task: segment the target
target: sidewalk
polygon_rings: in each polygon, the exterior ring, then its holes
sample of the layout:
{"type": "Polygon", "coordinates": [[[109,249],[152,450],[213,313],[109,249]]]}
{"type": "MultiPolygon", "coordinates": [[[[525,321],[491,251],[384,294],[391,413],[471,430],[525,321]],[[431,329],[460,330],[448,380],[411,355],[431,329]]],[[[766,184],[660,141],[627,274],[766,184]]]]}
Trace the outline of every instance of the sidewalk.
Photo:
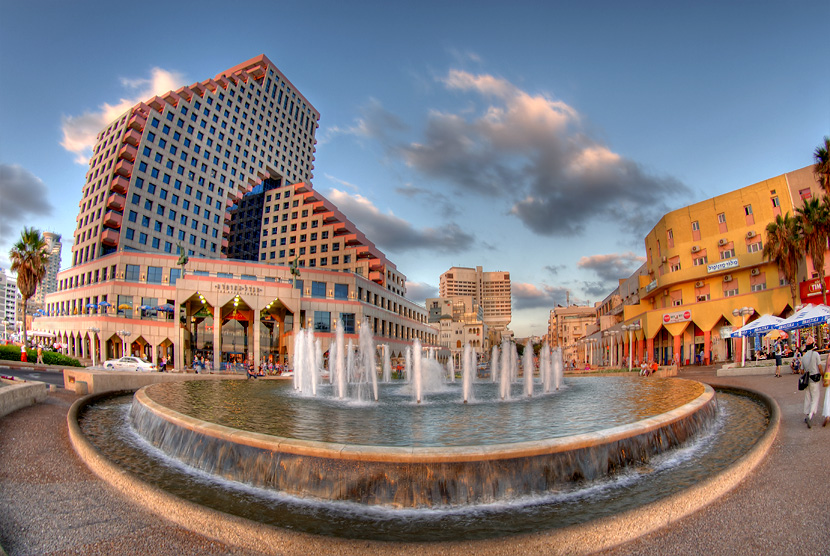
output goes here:
{"type": "MultiPolygon", "coordinates": [[[[255,553],[222,544],[172,525],[121,497],[91,473],[75,456],[68,442],[65,419],[69,406],[78,397],[62,388],[38,405],[18,411],[0,420],[0,545],[12,556],[23,554],[152,554],[162,556],[217,555],[221,554],[250,555],[255,553]]],[[[718,384],[750,387],[771,395],[782,407],[781,429],[767,460],[732,492],[700,511],[650,535],[601,553],[608,556],[665,554],[830,555],[830,499],[825,470],[830,457],[830,427],[806,429],[801,412],[803,393],[797,391],[795,375],[777,379],[771,376],[715,377],[715,367],[682,367],[679,376],[718,384]]],[[[419,554],[475,554],[490,552],[509,554],[523,553],[523,540],[545,534],[541,532],[534,536],[510,538],[507,543],[467,542],[420,545],[419,554]]],[[[411,552],[412,547],[355,541],[353,552],[366,555],[411,552]]],[[[308,554],[330,553],[331,547],[323,537],[306,537],[302,542],[308,554]]]]}

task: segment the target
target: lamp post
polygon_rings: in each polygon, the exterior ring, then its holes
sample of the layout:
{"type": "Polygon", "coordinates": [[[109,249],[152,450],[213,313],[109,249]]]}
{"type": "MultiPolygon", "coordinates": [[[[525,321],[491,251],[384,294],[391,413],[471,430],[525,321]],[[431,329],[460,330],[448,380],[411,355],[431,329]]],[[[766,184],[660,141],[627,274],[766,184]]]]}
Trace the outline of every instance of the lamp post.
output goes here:
{"type": "Polygon", "coordinates": [[[96,349],[97,335],[100,331],[100,329],[96,327],[90,327],[88,330],[93,333],[92,343],[91,341],[92,360],[93,364],[92,365],[94,368],[96,365],[96,349]]]}
{"type": "MultiPolygon", "coordinates": [[[[741,308],[737,308],[733,310],[733,316],[742,316],[742,328],[746,326],[746,321],[747,317],[753,315],[755,311],[753,308],[747,307],[743,307],[741,308]]],[[[742,356],[741,367],[745,367],[746,351],[746,336],[744,333],[742,336],[742,356]]]]}
{"type": "Polygon", "coordinates": [[[124,337],[124,345],[122,351],[122,357],[127,355],[127,349],[128,339],[131,334],[131,332],[127,330],[121,330],[117,332],[119,333],[118,334],[124,337]]]}
{"type": "Polygon", "coordinates": [[[629,341],[629,345],[628,366],[630,372],[632,370],[633,350],[633,336],[634,332],[641,329],[642,327],[639,321],[638,321],[628,325],[622,325],[621,328],[624,331],[628,331],[629,341]]]}

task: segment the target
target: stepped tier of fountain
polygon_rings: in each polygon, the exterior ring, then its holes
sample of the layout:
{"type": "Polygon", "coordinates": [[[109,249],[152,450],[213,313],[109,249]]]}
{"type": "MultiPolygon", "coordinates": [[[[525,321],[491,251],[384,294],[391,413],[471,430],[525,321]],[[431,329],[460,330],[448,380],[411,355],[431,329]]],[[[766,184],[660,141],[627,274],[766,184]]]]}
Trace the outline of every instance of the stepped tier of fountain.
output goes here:
{"type": "Polygon", "coordinates": [[[138,434],[173,458],[213,475],[304,498],[406,508],[476,505],[552,492],[576,481],[596,479],[680,445],[714,420],[718,405],[711,387],[681,379],[644,380],[631,377],[573,378],[562,390],[523,398],[521,393],[534,390],[526,381],[513,383],[513,401],[503,401],[504,384],[476,382],[475,402],[462,405],[459,385],[443,383],[420,403],[412,398],[412,384],[380,384],[380,402],[338,401],[337,385],[317,384],[314,398],[275,381],[218,381],[152,385],[136,392],[129,418],[138,434]]]}

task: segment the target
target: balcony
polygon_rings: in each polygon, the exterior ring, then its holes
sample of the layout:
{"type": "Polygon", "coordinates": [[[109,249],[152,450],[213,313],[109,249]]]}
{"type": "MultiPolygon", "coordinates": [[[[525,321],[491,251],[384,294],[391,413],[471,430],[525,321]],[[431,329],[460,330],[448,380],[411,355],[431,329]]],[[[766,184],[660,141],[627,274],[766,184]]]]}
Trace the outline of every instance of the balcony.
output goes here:
{"type": "Polygon", "coordinates": [[[355,248],[355,257],[358,259],[365,259],[371,257],[368,246],[360,245],[355,248]]]}
{"type": "Polygon", "coordinates": [[[112,181],[110,186],[110,190],[124,195],[126,194],[129,184],[129,179],[125,177],[121,176],[116,176],[112,181]]]}
{"type": "Polygon", "coordinates": [[[369,266],[370,270],[380,272],[384,270],[384,266],[380,259],[371,259],[370,262],[369,266]]]}
{"type": "Polygon", "coordinates": [[[103,225],[109,228],[120,229],[122,220],[122,214],[114,211],[108,211],[104,217],[103,225]]]}
{"type": "Polygon", "coordinates": [[[229,225],[225,225],[224,224],[222,233],[224,237],[225,236],[229,235],[230,231],[230,227],[229,225]]]}
{"type": "Polygon", "coordinates": [[[229,243],[228,239],[227,238],[223,238],[221,244],[222,249],[227,250],[229,243]]]}
{"type": "Polygon", "coordinates": [[[121,159],[127,160],[134,163],[137,153],[137,149],[135,146],[128,144],[124,144],[119,151],[118,156],[121,159]]]}
{"type": "Polygon", "coordinates": [[[116,164],[115,169],[115,174],[128,178],[131,176],[133,169],[133,163],[122,159],[116,164]]]}
{"type": "Polygon", "coordinates": [[[113,192],[109,196],[107,200],[107,208],[111,210],[123,211],[125,204],[126,200],[125,196],[121,195],[117,193],[113,192]]]}
{"type": "Polygon", "coordinates": [[[163,99],[157,96],[148,102],[148,105],[154,110],[160,113],[163,112],[165,103],[163,99]]]}
{"type": "Polygon", "coordinates": [[[368,278],[372,281],[381,285],[383,284],[383,274],[382,272],[374,271],[370,271],[369,274],[368,278]]]}
{"type": "Polygon", "coordinates": [[[146,118],[140,113],[137,112],[133,114],[128,123],[128,128],[137,132],[140,134],[143,130],[146,124],[146,118]]]}
{"type": "Polygon", "coordinates": [[[137,147],[140,141],[141,137],[141,133],[131,128],[124,136],[122,140],[123,143],[129,144],[137,147]]]}
{"type": "Polygon", "coordinates": [[[118,245],[120,235],[119,231],[111,228],[107,228],[103,230],[101,237],[101,243],[105,245],[113,247],[118,245]]]}
{"type": "Polygon", "coordinates": [[[350,233],[342,236],[344,242],[345,247],[361,246],[362,244],[358,238],[356,233],[350,233]]]}

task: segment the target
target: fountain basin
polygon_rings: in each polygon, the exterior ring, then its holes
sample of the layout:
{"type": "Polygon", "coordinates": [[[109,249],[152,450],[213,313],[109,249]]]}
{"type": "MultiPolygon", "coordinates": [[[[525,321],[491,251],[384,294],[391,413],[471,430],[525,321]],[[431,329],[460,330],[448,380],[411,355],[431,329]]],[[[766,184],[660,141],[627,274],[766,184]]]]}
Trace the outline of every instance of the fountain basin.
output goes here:
{"type": "Polygon", "coordinates": [[[695,384],[696,396],[676,407],[652,416],[604,429],[565,436],[506,443],[453,446],[387,446],[320,441],[267,434],[232,427],[198,418],[170,408],[156,400],[169,385],[160,384],[143,388],[136,393],[130,413],[131,422],[138,434],[173,458],[217,476],[303,498],[402,508],[449,507],[485,504],[551,492],[576,481],[596,479],[613,473],[633,463],[647,461],[655,455],[680,445],[714,420],[717,412],[717,402],[712,387],[680,379],[665,379],[695,384]]]}

